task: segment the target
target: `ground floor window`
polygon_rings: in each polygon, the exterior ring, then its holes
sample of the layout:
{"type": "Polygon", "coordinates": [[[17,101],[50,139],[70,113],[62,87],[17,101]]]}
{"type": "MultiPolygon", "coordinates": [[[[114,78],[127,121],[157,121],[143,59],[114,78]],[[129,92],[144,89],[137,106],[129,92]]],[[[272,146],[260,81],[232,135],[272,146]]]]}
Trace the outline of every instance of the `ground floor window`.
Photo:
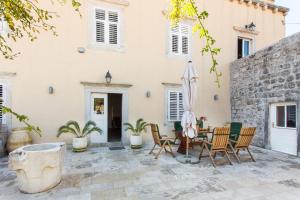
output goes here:
{"type": "Polygon", "coordinates": [[[7,123],[6,121],[6,117],[7,116],[3,115],[2,109],[2,106],[5,106],[7,103],[7,94],[6,85],[5,83],[1,83],[0,81],[0,120],[1,124],[5,124],[7,123]]]}
{"type": "Polygon", "coordinates": [[[297,127],[296,120],[296,105],[281,105],[276,107],[276,125],[277,127],[288,128],[295,128],[297,127]]]}
{"type": "Polygon", "coordinates": [[[167,102],[168,106],[167,111],[167,117],[168,121],[172,122],[176,121],[180,121],[182,117],[184,111],[183,106],[183,96],[181,91],[168,90],[167,93],[167,102]]]}

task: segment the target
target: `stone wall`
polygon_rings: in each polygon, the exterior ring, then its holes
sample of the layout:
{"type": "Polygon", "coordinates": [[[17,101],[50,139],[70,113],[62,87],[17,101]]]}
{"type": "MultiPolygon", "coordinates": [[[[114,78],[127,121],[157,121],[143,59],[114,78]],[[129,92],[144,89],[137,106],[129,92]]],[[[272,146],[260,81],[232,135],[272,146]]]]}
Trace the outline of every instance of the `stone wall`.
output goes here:
{"type": "Polygon", "coordinates": [[[269,107],[270,103],[283,102],[297,102],[298,106],[298,132],[299,134],[300,110],[300,33],[285,38],[273,45],[245,58],[234,61],[231,65],[231,78],[230,82],[231,86],[231,103],[232,121],[238,121],[242,122],[247,126],[257,126],[257,131],[256,136],[254,139],[254,144],[261,147],[269,148],[269,107]]]}

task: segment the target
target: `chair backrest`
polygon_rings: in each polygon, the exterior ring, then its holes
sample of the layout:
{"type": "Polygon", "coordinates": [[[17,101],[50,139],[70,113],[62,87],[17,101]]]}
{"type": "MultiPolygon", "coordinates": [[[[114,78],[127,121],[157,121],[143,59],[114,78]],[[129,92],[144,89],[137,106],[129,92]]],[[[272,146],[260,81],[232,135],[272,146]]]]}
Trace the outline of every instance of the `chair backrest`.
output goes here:
{"type": "Polygon", "coordinates": [[[214,134],[212,140],[212,145],[211,149],[214,150],[226,149],[228,145],[229,141],[230,128],[228,127],[221,127],[219,128],[215,128],[214,130],[214,134]]]}
{"type": "Polygon", "coordinates": [[[175,123],[174,121],[174,126],[175,132],[182,132],[183,128],[182,129],[181,122],[180,121],[176,121],[175,123]]]}
{"type": "Polygon", "coordinates": [[[255,134],[256,128],[254,127],[249,127],[247,128],[242,128],[239,137],[235,146],[237,148],[249,147],[249,145],[250,145],[255,134]]]}
{"type": "Polygon", "coordinates": [[[159,129],[157,124],[153,124],[151,123],[150,125],[153,138],[155,144],[159,145],[160,147],[161,145],[160,139],[161,139],[159,132],[159,129]]]}
{"type": "Polygon", "coordinates": [[[242,127],[242,123],[240,122],[231,122],[230,127],[230,139],[234,140],[238,140],[237,139],[240,133],[242,127]]]}

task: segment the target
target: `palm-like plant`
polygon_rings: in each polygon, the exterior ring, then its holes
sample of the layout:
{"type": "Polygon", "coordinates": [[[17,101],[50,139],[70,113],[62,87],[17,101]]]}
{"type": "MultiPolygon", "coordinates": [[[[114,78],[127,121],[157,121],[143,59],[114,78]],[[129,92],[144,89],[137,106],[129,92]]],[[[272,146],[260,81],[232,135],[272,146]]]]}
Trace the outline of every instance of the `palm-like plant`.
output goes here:
{"type": "Polygon", "coordinates": [[[89,121],[87,122],[82,130],[81,129],[78,123],[79,122],[73,121],[69,121],[64,125],[59,128],[57,136],[58,138],[61,134],[65,133],[69,133],[72,134],[76,137],[78,138],[82,138],[85,137],[93,132],[97,132],[100,134],[102,134],[102,130],[98,127],[97,127],[95,122],[91,121],[89,121]]]}
{"type": "Polygon", "coordinates": [[[149,124],[146,122],[141,118],[137,120],[136,123],[135,128],[132,124],[128,123],[124,123],[124,126],[128,126],[125,128],[125,132],[126,131],[130,130],[132,133],[132,135],[138,136],[141,135],[142,132],[146,132],[146,128],[149,124]]]}

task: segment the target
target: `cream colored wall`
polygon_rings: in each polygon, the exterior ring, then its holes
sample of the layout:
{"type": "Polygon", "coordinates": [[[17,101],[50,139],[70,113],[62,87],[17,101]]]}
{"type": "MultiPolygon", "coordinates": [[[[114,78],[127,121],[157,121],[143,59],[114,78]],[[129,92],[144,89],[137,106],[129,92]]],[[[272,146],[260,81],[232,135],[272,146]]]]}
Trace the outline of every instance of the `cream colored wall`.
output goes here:
{"type": "MultiPolygon", "coordinates": [[[[83,123],[85,119],[85,109],[84,88],[80,83],[81,81],[96,82],[104,82],[105,74],[109,69],[113,77],[112,83],[128,83],[134,86],[128,89],[129,115],[129,121],[133,121],[142,116],[146,121],[159,123],[162,132],[170,133],[171,125],[166,126],[165,119],[165,88],[161,82],[178,83],[188,59],[181,57],[172,57],[167,55],[168,37],[168,22],[162,12],[169,5],[167,0],[154,2],[147,0],[130,0],[130,6],[124,6],[106,3],[99,0],[88,0],[82,6],[81,11],[84,17],[80,18],[70,7],[46,5],[50,10],[56,10],[61,17],[55,22],[59,36],[54,38],[50,33],[42,33],[37,41],[33,43],[23,40],[13,45],[15,50],[23,53],[13,61],[0,60],[0,72],[17,72],[16,76],[9,78],[11,83],[11,105],[16,112],[28,114],[32,122],[39,125],[44,130],[44,136],[40,138],[35,138],[35,142],[56,141],[56,132],[58,127],[70,119],[77,120],[83,123]],[[123,47],[121,52],[96,48],[90,48],[89,42],[90,34],[90,11],[91,5],[107,6],[122,9],[122,35],[123,47]],[[77,51],[77,47],[86,47],[86,53],[80,55],[77,51]],[[55,91],[52,95],[48,94],[48,86],[53,86],[55,91]],[[151,97],[146,99],[145,94],[147,90],[151,91],[151,97]]],[[[216,0],[210,1],[202,0],[198,2],[200,7],[206,9],[210,14],[206,24],[222,51],[218,57],[219,67],[223,74],[221,81],[222,86],[218,89],[214,81],[214,76],[209,73],[210,60],[208,56],[201,57],[200,48],[203,43],[198,38],[196,34],[192,37],[192,59],[199,73],[199,96],[196,110],[197,116],[204,115],[208,117],[210,125],[218,126],[230,120],[229,83],[229,63],[237,58],[237,36],[250,37],[255,41],[256,51],[284,37],[283,13],[274,13],[270,10],[264,10],[229,0],[216,0]],[[243,27],[253,21],[257,26],[258,36],[243,34],[233,30],[233,26],[243,27]],[[217,93],[219,97],[219,101],[213,101],[213,97],[217,93]]],[[[12,126],[19,126],[15,120],[12,126]]],[[[69,140],[66,136],[60,140],[69,140]]],[[[145,138],[150,138],[149,133],[145,138]]]]}

